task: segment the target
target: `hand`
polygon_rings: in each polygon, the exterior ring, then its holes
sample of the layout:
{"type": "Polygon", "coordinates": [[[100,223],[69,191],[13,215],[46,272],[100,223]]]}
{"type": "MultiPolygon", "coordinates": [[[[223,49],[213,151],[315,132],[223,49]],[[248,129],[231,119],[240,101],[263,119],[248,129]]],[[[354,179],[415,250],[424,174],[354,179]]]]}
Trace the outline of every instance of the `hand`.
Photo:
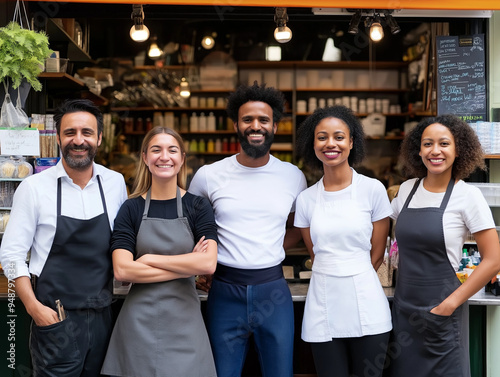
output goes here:
{"type": "Polygon", "coordinates": [[[213,275],[198,275],[196,278],[196,288],[206,292],[210,291],[212,280],[213,275]]]}
{"type": "Polygon", "coordinates": [[[60,322],[59,318],[56,312],[51,308],[40,303],[37,307],[36,311],[30,314],[34,321],[36,325],[40,327],[47,326],[51,325],[55,323],[60,322]]]}
{"type": "Polygon", "coordinates": [[[208,240],[205,240],[205,236],[202,236],[198,242],[193,249],[192,253],[199,252],[206,252],[208,247],[208,240]]]}
{"type": "Polygon", "coordinates": [[[431,309],[430,313],[437,315],[444,316],[450,316],[453,314],[454,310],[453,308],[445,307],[447,306],[442,303],[441,304],[431,309]]]}

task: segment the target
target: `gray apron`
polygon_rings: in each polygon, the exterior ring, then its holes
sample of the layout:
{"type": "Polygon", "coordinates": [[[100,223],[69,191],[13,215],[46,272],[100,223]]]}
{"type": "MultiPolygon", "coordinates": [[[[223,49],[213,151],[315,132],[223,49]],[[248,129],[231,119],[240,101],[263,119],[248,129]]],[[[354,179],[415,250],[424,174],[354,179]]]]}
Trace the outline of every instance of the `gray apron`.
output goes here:
{"type": "MultiPolygon", "coordinates": [[[[103,374],[119,376],[154,377],[158,376],[183,377],[212,377],[216,375],[211,349],[200,308],[200,302],[195,287],[194,276],[165,282],[142,284],[134,284],[126,298],[115,325],[102,371],[103,374]]],[[[193,236],[187,218],[183,217],[182,202],[179,188],[177,191],[177,219],[148,218],[151,194],[148,190],[142,221],[137,236],[136,249],[138,258],[145,254],[176,255],[190,253],[195,245],[193,236]]]]}
{"type": "Polygon", "coordinates": [[[420,180],[416,182],[401,211],[396,224],[396,235],[400,256],[397,281],[392,310],[394,338],[388,348],[390,375],[394,377],[453,377],[470,377],[468,341],[468,303],[462,304],[450,317],[431,314],[430,310],[439,304],[455,290],[459,287],[460,283],[446,253],[443,226],[443,215],[454,186],[453,178],[449,183],[440,208],[408,208],[409,203],[418,187],[420,180]]]}

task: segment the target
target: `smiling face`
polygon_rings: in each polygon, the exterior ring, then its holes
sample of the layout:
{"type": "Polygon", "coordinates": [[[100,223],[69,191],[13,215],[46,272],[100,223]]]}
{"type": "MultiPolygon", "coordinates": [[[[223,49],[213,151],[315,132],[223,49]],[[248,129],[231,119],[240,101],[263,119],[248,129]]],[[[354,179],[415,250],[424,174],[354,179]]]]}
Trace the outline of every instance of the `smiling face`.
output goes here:
{"type": "Polygon", "coordinates": [[[448,127],[438,123],[434,123],[427,127],[422,134],[420,151],[419,154],[428,171],[427,175],[438,175],[445,174],[451,176],[453,164],[457,155],[456,150],[456,146],[454,138],[448,127]]]}
{"type": "Polygon", "coordinates": [[[348,164],[348,158],[353,145],[349,128],[344,121],[337,118],[329,117],[330,118],[325,118],[319,122],[314,131],[314,148],[316,156],[323,164],[324,168],[329,167],[334,167],[346,164],[348,164]]]}
{"type": "Polygon", "coordinates": [[[151,140],[147,148],[147,152],[143,154],[143,159],[152,175],[153,180],[158,179],[177,179],[177,175],[182,167],[184,160],[184,156],[176,139],[172,135],[162,133],[154,136],[151,140]]]}
{"type": "Polygon", "coordinates": [[[98,135],[98,130],[97,121],[94,115],[84,111],[80,112],[67,113],[62,117],[59,132],[57,136],[58,142],[62,152],[63,162],[65,168],[81,171],[91,168],[94,159],[96,155],[98,146],[101,144],[102,135],[98,135]]]}
{"type": "Polygon", "coordinates": [[[259,158],[264,156],[269,153],[277,127],[273,122],[273,113],[272,109],[267,103],[256,101],[251,101],[246,103],[239,108],[238,121],[234,126],[244,153],[252,158],[259,158]]]}

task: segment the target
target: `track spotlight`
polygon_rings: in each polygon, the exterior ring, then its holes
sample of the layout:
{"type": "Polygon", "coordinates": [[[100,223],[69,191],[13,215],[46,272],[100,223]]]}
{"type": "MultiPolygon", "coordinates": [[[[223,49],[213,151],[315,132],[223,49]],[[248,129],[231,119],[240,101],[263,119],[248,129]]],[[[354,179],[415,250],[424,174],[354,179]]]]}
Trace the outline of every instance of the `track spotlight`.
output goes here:
{"type": "Polygon", "coordinates": [[[384,36],[383,28],[382,28],[379,15],[377,15],[379,14],[375,15],[370,27],[370,38],[375,42],[377,42],[381,40],[384,36]]]}
{"type": "Polygon", "coordinates": [[[357,34],[359,31],[359,23],[361,19],[361,10],[356,10],[352,17],[348,27],[348,33],[353,34],[357,34]]]}
{"type": "Polygon", "coordinates": [[[180,84],[180,96],[184,98],[189,98],[191,94],[190,89],[189,83],[185,77],[182,77],[180,84]]]}
{"type": "Polygon", "coordinates": [[[392,34],[396,34],[400,32],[402,30],[401,29],[394,18],[391,14],[390,12],[386,11],[384,14],[386,22],[389,27],[392,34]]]}
{"type": "Polygon", "coordinates": [[[288,21],[288,17],[286,8],[279,8],[279,7],[275,9],[275,13],[274,20],[277,26],[274,32],[274,36],[277,42],[281,43],[285,43],[290,41],[292,37],[292,31],[285,25],[288,21]]]}
{"type": "Polygon", "coordinates": [[[149,30],[145,24],[144,26],[144,14],[142,5],[134,4],[133,7],[133,11],[131,17],[134,23],[130,30],[130,35],[131,39],[137,42],[144,42],[149,38],[150,34],[149,30]]]}

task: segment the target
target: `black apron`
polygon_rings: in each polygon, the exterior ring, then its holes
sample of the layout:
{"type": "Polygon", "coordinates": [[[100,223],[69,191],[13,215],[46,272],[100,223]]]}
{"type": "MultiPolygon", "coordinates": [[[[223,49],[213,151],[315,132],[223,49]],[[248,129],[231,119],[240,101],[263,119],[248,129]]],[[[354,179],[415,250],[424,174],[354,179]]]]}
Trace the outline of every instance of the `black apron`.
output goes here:
{"type": "Polygon", "coordinates": [[[98,181],[104,212],[94,218],[85,220],[73,218],[61,215],[61,178],[58,179],[57,198],[57,220],[56,231],[51,249],[40,276],[36,280],[35,294],[38,300],[45,305],[55,309],[55,300],[60,299],[65,309],[102,308],[110,305],[112,297],[112,263],[110,253],[110,245],[111,233],[104,194],[100,180],[98,175],[98,181]]]}
{"type": "Polygon", "coordinates": [[[57,196],[57,216],[56,231],[50,252],[40,275],[36,280],[35,295],[40,302],[55,310],[55,300],[60,299],[67,313],[68,319],[48,326],[39,327],[32,322],[31,328],[30,347],[35,377],[75,377],[83,375],[95,376],[99,375],[100,365],[98,358],[102,358],[107,342],[112,327],[109,307],[112,297],[112,264],[109,250],[111,234],[104,194],[100,180],[98,176],[100,194],[104,210],[102,214],[88,220],[76,219],[61,215],[61,178],[58,179],[57,196]],[[86,358],[88,343],[98,354],[86,358]],[[95,309],[93,316],[89,317],[88,309],[95,309]],[[85,351],[81,352],[82,338],[85,351]]]}
{"type": "Polygon", "coordinates": [[[431,314],[430,310],[439,304],[461,285],[446,253],[443,225],[443,215],[454,186],[453,178],[449,183],[440,208],[407,208],[421,180],[417,180],[398,217],[395,232],[400,255],[397,280],[392,311],[394,338],[389,346],[388,352],[390,373],[391,377],[447,377],[470,377],[468,342],[468,303],[463,303],[450,317],[431,314]]]}

